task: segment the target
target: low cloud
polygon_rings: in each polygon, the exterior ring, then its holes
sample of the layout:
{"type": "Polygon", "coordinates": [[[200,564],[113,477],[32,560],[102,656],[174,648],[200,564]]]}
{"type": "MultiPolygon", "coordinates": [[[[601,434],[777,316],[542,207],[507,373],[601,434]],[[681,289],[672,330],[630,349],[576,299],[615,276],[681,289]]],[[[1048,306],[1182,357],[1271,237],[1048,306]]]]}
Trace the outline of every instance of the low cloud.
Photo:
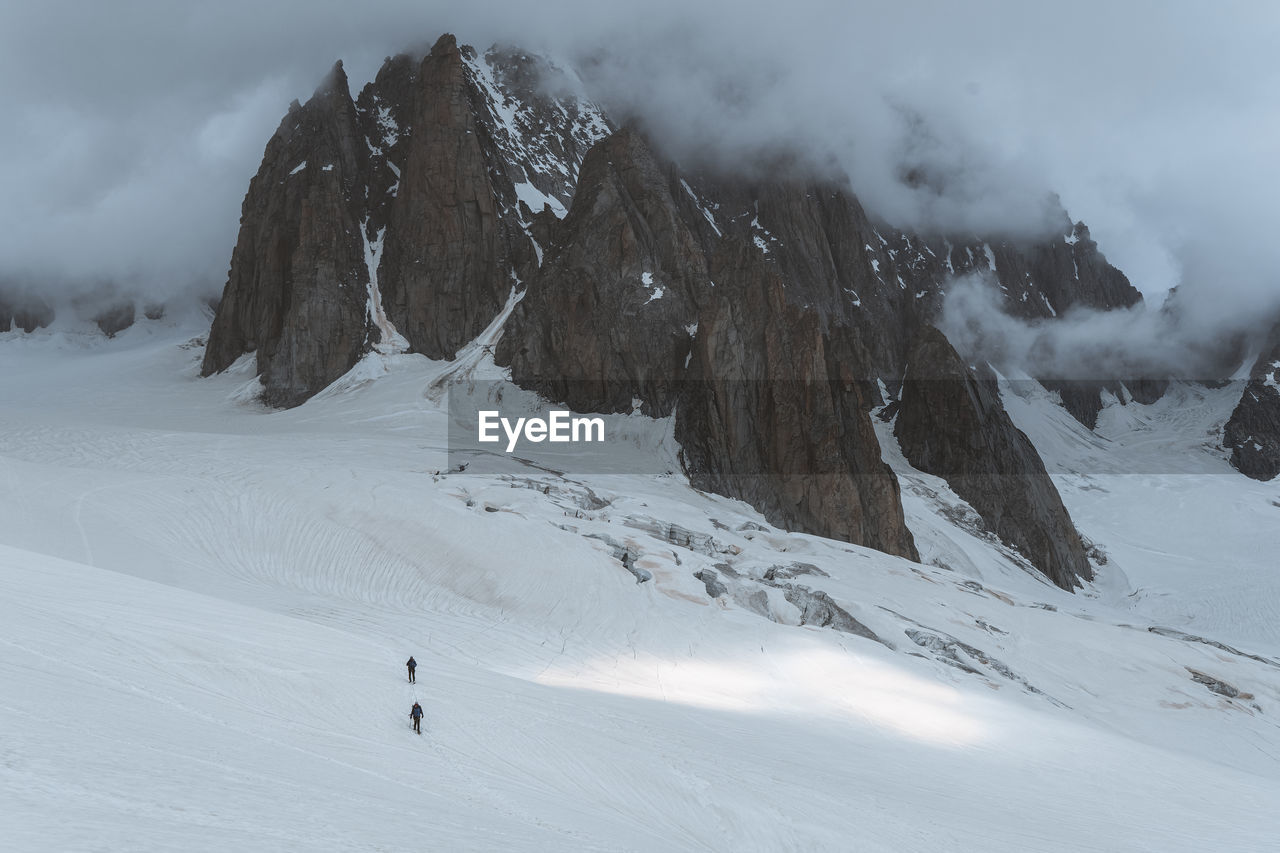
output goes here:
{"type": "Polygon", "coordinates": [[[989,362],[1004,372],[1023,373],[1042,379],[1101,381],[1148,379],[1219,380],[1251,366],[1270,327],[1269,319],[1256,314],[1251,322],[1237,315],[1232,323],[1199,315],[1176,294],[1163,304],[1144,302],[1129,308],[1106,311],[1076,307],[1051,320],[1029,320],[1008,314],[998,284],[988,276],[977,274],[953,279],[948,285],[939,327],[966,358],[989,362]]]}
{"type": "MultiPolygon", "coordinates": [[[[305,99],[335,58],[343,58],[355,86],[372,77],[383,57],[451,31],[472,44],[516,43],[571,59],[586,68],[589,89],[616,111],[642,120],[676,156],[735,167],[765,152],[796,152],[820,168],[848,174],[866,208],[900,226],[1013,235],[1042,227],[1051,193],[1057,193],[1074,218],[1087,220],[1104,251],[1155,304],[1176,284],[1200,331],[1240,327],[1247,316],[1280,306],[1280,244],[1274,207],[1280,114],[1269,107],[1280,84],[1273,46],[1280,41],[1280,10],[1257,3],[1129,5],[1082,0],[1067,7],[978,0],[974,3],[654,2],[629,5],[576,2],[461,4],[396,0],[351,5],[337,0],[291,0],[267,4],[235,0],[210,6],[131,0],[106,5],[55,1],[8,5],[0,14],[0,107],[12,121],[0,144],[0,276],[59,292],[106,279],[155,299],[189,288],[215,293],[224,281],[243,195],[269,137],[292,98],[305,99]]],[[[1154,319],[1136,325],[1154,334],[1154,319]]]]}

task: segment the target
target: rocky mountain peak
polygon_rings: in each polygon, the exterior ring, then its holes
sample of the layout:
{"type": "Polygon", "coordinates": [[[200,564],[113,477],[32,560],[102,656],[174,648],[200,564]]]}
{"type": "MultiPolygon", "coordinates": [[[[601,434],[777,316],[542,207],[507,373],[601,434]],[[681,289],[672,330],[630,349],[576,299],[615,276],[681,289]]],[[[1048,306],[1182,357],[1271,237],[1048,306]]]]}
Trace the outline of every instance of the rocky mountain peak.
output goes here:
{"type": "Polygon", "coordinates": [[[940,331],[927,327],[918,337],[902,387],[894,431],[904,454],[915,468],[942,477],[963,500],[970,504],[1001,540],[1017,549],[1056,585],[1069,590],[1093,576],[1082,542],[1043,463],[1029,439],[1012,423],[1002,404],[994,373],[968,367],[940,331]]]}
{"type": "Polygon", "coordinates": [[[419,60],[393,56],[353,102],[338,64],[308,103],[290,111],[270,142],[248,194],[226,291],[210,336],[204,372],[221,370],[246,353],[255,353],[268,402],[294,406],[337,378],[372,347],[393,346],[448,360],[516,300],[494,355],[517,383],[578,411],[673,416],[686,472],[695,486],[748,500],[781,526],[839,538],[915,558],[895,478],[883,461],[868,413],[882,402],[876,380],[903,390],[899,428],[919,465],[970,478],[953,484],[997,533],[1065,588],[1090,574],[1080,543],[1034,449],[1003,412],[998,392],[967,375],[950,345],[931,327],[952,277],[973,273],[988,277],[1017,315],[1048,320],[1075,304],[1112,307],[1141,298],[1098,252],[1086,229],[1063,216],[1062,235],[1040,242],[909,233],[874,220],[845,183],[784,170],[746,176],[689,172],[659,153],[635,127],[614,128],[556,63],[507,46],[479,53],[446,34],[419,60]],[[920,384],[919,369],[957,370],[950,383],[920,384]],[[989,478],[993,475],[1019,481],[1002,495],[989,478]],[[934,423],[933,407],[952,416],[934,423]]]}
{"type": "Polygon", "coordinates": [[[1258,480],[1270,480],[1280,475],[1280,322],[1267,337],[1262,351],[1255,362],[1239,403],[1224,428],[1223,444],[1231,453],[1231,464],[1245,475],[1258,480]]]}
{"type": "MultiPolygon", "coordinates": [[[[434,358],[450,357],[490,322],[537,254],[528,216],[520,214],[523,197],[559,199],[537,188],[529,176],[552,188],[547,172],[555,165],[561,183],[576,176],[577,159],[547,164],[543,146],[517,144],[523,135],[516,120],[560,115],[559,133],[572,141],[591,142],[604,126],[591,105],[543,98],[515,110],[488,60],[444,35],[420,62],[404,55],[389,59],[353,102],[341,62],[336,64],[307,103],[290,110],[266,148],[262,164],[246,196],[232,267],[207,348],[204,373],[221,371],[245,353],[255,353],[268,403],[296,406],[344,373],[371,347],[393,339],[434,358]]],[[[567,201],[572,187],[557,188],[567,201]]]]}

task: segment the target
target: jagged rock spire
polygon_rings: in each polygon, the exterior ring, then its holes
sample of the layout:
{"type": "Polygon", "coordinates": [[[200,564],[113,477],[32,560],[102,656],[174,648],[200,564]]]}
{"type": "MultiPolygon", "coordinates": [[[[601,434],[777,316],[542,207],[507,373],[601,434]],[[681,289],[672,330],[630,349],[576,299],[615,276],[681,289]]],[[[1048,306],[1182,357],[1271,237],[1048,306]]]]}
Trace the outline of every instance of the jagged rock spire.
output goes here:
{"type": "MultiPolygon", "coordinates": [[[[929,330],[951,276],[976,272],[992,277],[1015,315],[1046,319],[1076,303],[1111,308],[1140,298],[1098,252],[1085,229],[1062,216],[1064,233],[1039,243],[901,232],[873,219],[840,181],[817,182],[784,172],[753,179],[685,172],[655,153],[641,132],[613,129],[595,107],[575,97],[551,97],[535,81],[552,66],[515,50],[480,55],[445,34],[421,60],[395,56],[353,102],[339,62],[305,105],[294,105],[269,144],[245,200],[240,235],[204,362],[205,373],[224,369],[244,353],[255,352],[269,403],[295,406],[340,376],[379,340],[386,319],[417,353],[448,359],[492,321],[515,288],[525,290],[495,354],[517,382],[582,411],[629,411],[637,398],[648,415],[674,415],[686,470],[694,485],[748,500],[785,527],[841,538],[912,558],[917,554],[904,518],[896,480],[882,460],[867,412],[881,401],[876,379],[896,388],[917,356],[955,354],[929,330]]],[[[1089,576],[1078,540],[1034,450],[1007,420],[996,395],[971,412],[944,396],[970,434],[975,465],[998,464],[990,457],[1013,452],[1033,475],[1020,494],[1033,508],[1025,513],[972,489],[975,510],[1059,585],[1089,576]]],[[[902,398],[908,432],[928,408],[914,390],[902,398]]]]}
{"type": "Polygon", "coordinates": [[[942,333],[929,327],[919,335],[903,384],[894,430],[906,458],[915,468],[944,478],[961,498],[971,505],[1000,539],[1017,549],[1055,584],[1069,590],[1093,576],[1082,542],[1043,463],[1029,439],[1015,427],[1004,409],[994,375],[981,376],[965,365],[942,333]]]}
{"type": "Polygon", "coordinates": [[[1280,476],[1280,324],[1277,324],[1268,337],[1263,351],[1254,365],[1240,401],[1224,428],[1224,446],[1231,451],[1231,464],[1242,473],[1254,479],[1266,481],[1280,476]]]}

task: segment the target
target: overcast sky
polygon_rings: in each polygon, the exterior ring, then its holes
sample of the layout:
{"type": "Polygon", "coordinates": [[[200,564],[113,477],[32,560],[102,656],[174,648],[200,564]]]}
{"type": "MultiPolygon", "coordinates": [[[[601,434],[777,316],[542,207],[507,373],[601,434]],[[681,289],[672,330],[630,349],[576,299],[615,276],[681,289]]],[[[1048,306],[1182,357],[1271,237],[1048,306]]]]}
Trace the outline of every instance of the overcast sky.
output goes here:
{"type": "Polygon", "coordinates": [[[601,96],[644,115],[676,150],[731,161],[760,146],[793,145],[848,172],[866,206],[899,223],[1000,230],[1037,222],[1046,192],[1057,191],[1073,217],[1088,222],[1104,251],[1151,298],[1183,280],[1209,315],[1234,315],[1280,297],[1280,165],[1280,5],[1264,2],[817,2],[528,2],[461,5],[420,0],[289,0],[4,2],[0,12],[0,105],[7,120],[0,142],[0,273],[18,273],[47,287],[108,278],[160,295],[197,284],[216,292],[224,282],[244,193],[267,141],[292,98],[305,99],[335,58],[343,58],[355,86],[372,76],[383,57],[454,31],[465,42],[516,41],[566,56],[595,55],[601,96]],[[922,167],[945,187],[942,195],[909,190],[897,180],[904,165],[922,167]]]}

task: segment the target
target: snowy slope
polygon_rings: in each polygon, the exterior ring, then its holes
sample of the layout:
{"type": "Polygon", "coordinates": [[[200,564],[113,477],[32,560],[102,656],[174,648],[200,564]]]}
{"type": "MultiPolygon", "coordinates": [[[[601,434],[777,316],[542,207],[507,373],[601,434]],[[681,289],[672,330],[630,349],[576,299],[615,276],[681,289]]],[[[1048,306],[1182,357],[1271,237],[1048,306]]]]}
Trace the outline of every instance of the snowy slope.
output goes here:
{"type": "MultiPolygon", "coordinates": [[[[1109,480],[1102,506],[1088,500],[1101,475],[1078,459],[1112,459],[1111,443],[1069,432],[1047,400],[1024,399],[1013,416],[1034,439],[1083,449],[1046,454],[1082,530],[1111,556],[1098,585],[1075,597],[1047,585],[965,523],[964,507],[940,483],[907,468],[888,439],[883,451],[902,476],[908,517],[929,566],[770,527],[747,505],[694,492],[678,477],[562,476],[495,454],[475,459],[464,474],[446,472],[444,384],[498,375],[477,346],[449,365],[407,355],[375,354],[332,389],[297,409],[275,413],[240,401],[250,373],[198,379],[194,330],[146,322],[109,341],[60,333],[0,338],[0,822],[10,849],[867,850],[1265,850],[1280,829],[1273,807],[1280,793],[1280,641],[1254,612],[1274,611],[1280,584],[1264,572],[1265,506],[1278,488],[1239,479],[1216,528],[1200,502],[1227,493],[1227,480],[1165,468],[1126,489],[1109,480]],[[829,626],[797,601],[826,601],[881,640],[829,626]],[[428,710],[424,736],[412,735],[406,713],[416,695],[428,710]],[[1218,587],[1191,571],[1206,554],[1216,557],[1218,587]],[[412,652],[420,663],[417,690],[405,683],[402,663],[412,652]],[[1250,609],[1233,616],[1242,598],[1206,592],[1250,589],[1250,609]],[[1235,650],[1151,630],[1182,629],[1235,650]],[[1254,538],[1233,541],[1234,517],[1254,538]],[[1141,493],[1159,509],[1128,506],[1141,493]]],[[[634,417],[627,452],[668,458],[670,424],[634,417]]],[[[1141,413],[1159,431],[1187,408],[1141,413]]],[[[1196,451],[1210,474],[1221,459],[1180,445],[1174,458],[1196,451]]]]}

